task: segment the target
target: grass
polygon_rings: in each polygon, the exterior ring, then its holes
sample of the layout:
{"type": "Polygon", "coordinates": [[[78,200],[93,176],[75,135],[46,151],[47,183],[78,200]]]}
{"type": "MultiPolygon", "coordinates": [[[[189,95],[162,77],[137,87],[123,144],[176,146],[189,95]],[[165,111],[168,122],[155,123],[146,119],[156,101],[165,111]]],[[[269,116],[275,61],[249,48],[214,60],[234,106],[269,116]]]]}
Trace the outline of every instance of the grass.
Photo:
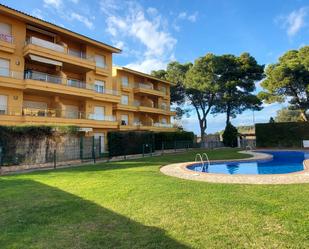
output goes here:
{"type": "MultiPolygon", "coordinates": [[[[214,184],[184,180],[163,175],[159,171],[160,166],[168,163],[192,160],[196,151],[192,151],[187,153],[127,161],[100,164],[75,168],[46,171],[0,177],[0,248],[54,248],[170,248],[309,248],[309,185],[242,185],[214,184]]],[[[230,149],[209,151],[210,159],[242,158],[246,156],[230,149]]]]}

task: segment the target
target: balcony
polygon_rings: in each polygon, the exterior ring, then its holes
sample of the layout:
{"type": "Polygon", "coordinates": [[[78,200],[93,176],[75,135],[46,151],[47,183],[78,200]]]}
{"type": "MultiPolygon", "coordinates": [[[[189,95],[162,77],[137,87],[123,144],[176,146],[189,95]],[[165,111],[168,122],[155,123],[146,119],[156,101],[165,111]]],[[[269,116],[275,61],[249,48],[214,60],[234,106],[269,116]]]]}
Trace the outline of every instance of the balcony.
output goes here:
{"type": "Polygon", "coordinates": [[[72,49],[66,47],[62,45],[51,42],[35,37],[31,37],[26,41],[26,45],[24,48],[24,56],[30,55],[32,54],[46,58],[58,61],[69,64],[72,64],[80,68],[84,68],[90,70],[95,70],[95,62],[93,57],[89,57],[82,51],[72,49]]]}
{"type": "Polygon", "coordinates": [[[162,97],[166,97],[166,91],[162,91],[161,88],[157,89],[154,89],[153,85],[149,84],[139,83],[135,83],[134,92],[135,93],[147,94],[149,95],[162,97]]]}
{"type": "Polygon", "coordinates": [[[0,33],[0,51],[6,52],[9,53],[14,53],[16,48],[16,45],[14,43],[14,37],[10,35],[6,34],[0,33]]]}
{"type": "Polygon", "coordinates": [[[3,124],[12,125],[28,123],[29,124],[46,125],[50,124],[55,125],[72,125],[81,127],[102,128],[117,128],[118,124],[115,116],[108,116],[100,115],[93,113],[88,113],[80,111],[77,112],[67,111],[60,109],[51,109],[29,108],[14,107],[0,106],[0,122],[3,124]]]}
{"type": "Polygon", "coordinates": [[[26,70],[24,75],[25,79],[29,79],[39,81],[43,81],[49,83],[58,84],[62,84],[63,80],[60,76],[53,75],[36,71],[30,70],[26,70]]]}
{"type": "Polygon", "coordinates": [[[97,100],[118,103],[120,100],[119,92],[115,90],[111,89],[103,88],[105,87],[99,89],[95,84],[90,84],[76,79],[66,78],[55,75],[45,73],[32,70],[26,70],[24,75],[25,81],[25,89],[32,89],[52,92],[55,93],[68,94],[73,95],[90,98],[97,100]],[[42,82],[47,83],[42,85],[42,82]]]}
{"type": "Polygon", "coordinates": [[[0,86],[5,87],[20,89],[23,89],[23,72],[21,71],[17,71],[11,70],[8,68],[6,68],[0,67],[0,86]]]}

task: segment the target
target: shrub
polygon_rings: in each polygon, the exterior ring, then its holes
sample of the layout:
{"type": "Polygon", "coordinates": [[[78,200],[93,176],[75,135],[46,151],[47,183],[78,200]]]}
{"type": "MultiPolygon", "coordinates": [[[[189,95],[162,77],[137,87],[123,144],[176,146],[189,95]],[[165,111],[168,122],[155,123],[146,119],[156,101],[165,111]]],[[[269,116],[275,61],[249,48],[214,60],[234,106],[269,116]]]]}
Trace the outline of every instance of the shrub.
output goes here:
{"type": "Polygon", "coordinates": [[[274,123],[256,124],[256,143],[258,147],[302,147],[302,140],[309,140],[309,122],[288,122],[286,123],[274,123]]]}
{"type": "Polygon", "coordinates": [[[164,148],[166,149],[170,149],[174,148],[175,144],[175,143],[184,142],[184,141],[189,142],[192,146],[194,138],[194,133],[192,132],[178,131],[176,132],[161,132],[155,133],[155,148],[158,150],[162,148],[162,143],[164,143],[164,148]]]}
{"type": "Polygon", "coordinates": [[[146,144],[152,145],[146,148],[145,146],[145,153],[150,152],[150,148],[151,146],[153,151],[154,149],[154,133],[152,132],[135,131],[129,132],[124,132],[115,131],[111,132],[108,132],[107,139],[108,137],[108,144],[109,154],[110,156],[114,156],[134,154],[138,154],[143,153],[143,145],[146,144]]]}
{"type": "Polygon", "coordinates": [[[228,147],[237,147],[237,138],[238,132],[236,127],[235,127],[230,123],[228,123],[224,131],[223,136],[223,144],[228,147]]]}

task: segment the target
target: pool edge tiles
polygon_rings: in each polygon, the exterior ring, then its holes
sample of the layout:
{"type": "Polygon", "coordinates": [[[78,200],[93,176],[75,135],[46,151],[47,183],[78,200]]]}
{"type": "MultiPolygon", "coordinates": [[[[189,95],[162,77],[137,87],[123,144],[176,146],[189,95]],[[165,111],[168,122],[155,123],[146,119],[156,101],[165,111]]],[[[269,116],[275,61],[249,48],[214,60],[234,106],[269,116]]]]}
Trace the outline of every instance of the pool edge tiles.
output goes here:
{"type": "MultiPolygon", "coordinates": [[[[180,163],[167,165],[160,168],[160,170],[163,174],[183,179],[216,183],[246,184],[290,184],[305,183],[309,183],[309,159],[304,161],[304,170],[298,172],[282,174],[260,175],[243,175],[239,174],[235,175],[208,173],[194,171],[187,169],[188,166],[194,164],[195,162],[180,163]]],[[[254,156],[250,158],[234,160],[212,160],[211,162],[248,161],[252,161],[270,159],[271,157],[269,154],[256,152],[242,151],[239,153],[246,153],[254,156]]]]}

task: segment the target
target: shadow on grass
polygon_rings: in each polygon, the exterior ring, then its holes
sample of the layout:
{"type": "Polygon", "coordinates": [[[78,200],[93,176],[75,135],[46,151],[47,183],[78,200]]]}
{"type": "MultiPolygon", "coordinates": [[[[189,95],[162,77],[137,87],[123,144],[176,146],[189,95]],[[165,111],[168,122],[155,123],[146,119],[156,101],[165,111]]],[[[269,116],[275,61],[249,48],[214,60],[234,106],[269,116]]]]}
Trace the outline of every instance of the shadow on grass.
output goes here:
{"type": "Polygon", "coordinates": [[[155,227],[147,226],[120,215],[91,202],[53,187],[48,186],[35,181],[27,180],[0,180],[0,225],[1,229],[0,238],[0,242],[1,248],[92,248],[190,248],[167,236],[164,230],[155,227]]]}

